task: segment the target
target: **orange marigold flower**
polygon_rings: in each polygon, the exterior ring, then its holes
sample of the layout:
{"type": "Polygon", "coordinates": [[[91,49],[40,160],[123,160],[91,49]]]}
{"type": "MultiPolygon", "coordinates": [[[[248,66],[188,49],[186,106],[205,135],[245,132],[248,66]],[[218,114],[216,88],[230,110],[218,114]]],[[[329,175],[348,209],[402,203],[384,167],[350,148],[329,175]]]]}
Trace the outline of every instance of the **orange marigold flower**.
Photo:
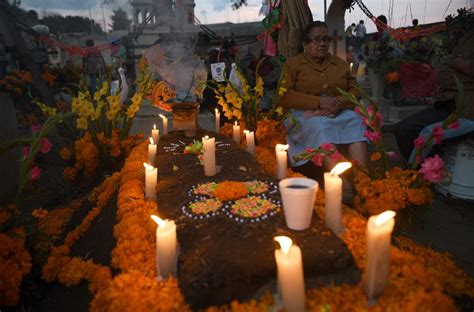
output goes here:
{"type": "Polygon", "coordinates": [[[72,152],[71,149],[66,147],[67,148],[62,148],[60,151],[60,155],[62,159],[68,161],[66,160],[70,160],[72,156],[72,152]]]}
{"type": "Polygon", "coordinates": [[[76,168],[72,167],[66,167],[63,172],[66,179],[70,181],[74,181],[77,177],[77,175],[78,173],[76,168]]]}
{"type": "Polygon", "coordinates": [[[371,161],[376,161],[381,159],[382,157],[380,152],[376,152],[372,153],[372,154],[370,158],[371,161]]]}
{"type": "Polygon", "coordinates": [[[40,208],[36,209],[35,208],[32,212],[32,216],[39,219],[44,218],[48,213],[48,211],[44,209],[40,208]]]}
{"type": "Polygon", "coordinates": [[[248,188],[244,182],[230,181],[223,181],[218,184],[214,192],[214,194],[218,199],[222,201],[233,200],[238,199],[245,196],[248,192],[248,188]]]}

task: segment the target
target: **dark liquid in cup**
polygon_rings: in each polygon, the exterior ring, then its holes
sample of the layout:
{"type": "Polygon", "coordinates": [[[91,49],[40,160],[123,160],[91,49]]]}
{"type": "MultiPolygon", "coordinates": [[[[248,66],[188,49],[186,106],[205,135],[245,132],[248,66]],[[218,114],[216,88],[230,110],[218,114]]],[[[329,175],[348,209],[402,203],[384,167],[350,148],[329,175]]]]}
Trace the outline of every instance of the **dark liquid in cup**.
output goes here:
{"type": "Polygon", "coordinates": [[[303,185],[298,185],[294,184],[296,185],[288,185],[287,188],[294,189],[306,189],[310,187],[303,185]]]}

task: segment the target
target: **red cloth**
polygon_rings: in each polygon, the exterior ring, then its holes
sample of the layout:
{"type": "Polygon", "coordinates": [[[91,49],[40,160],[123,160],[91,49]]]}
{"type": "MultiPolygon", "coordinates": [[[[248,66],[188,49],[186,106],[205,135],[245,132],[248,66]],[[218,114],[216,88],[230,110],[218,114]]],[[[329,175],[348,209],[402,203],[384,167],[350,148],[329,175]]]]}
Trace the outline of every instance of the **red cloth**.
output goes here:
{"type": "Polygon", "coordinates": [[[435,72],[433,68],[429,64],[415,63],[400,63],[400,74],[401,96],[403,98],[411,98],[428,97],[432,97],[436,95],[435,72]]]}

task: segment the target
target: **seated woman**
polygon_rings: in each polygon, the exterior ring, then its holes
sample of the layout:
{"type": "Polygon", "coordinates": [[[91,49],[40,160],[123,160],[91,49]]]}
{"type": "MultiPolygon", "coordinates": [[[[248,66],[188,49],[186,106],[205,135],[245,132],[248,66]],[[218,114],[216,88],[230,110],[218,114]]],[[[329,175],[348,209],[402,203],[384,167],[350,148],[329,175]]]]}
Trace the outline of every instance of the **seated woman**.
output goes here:
{"type": "MultiPolygon", "coordinates": [[[[362,164],[367,165],[367,146],[364,134],[365,128],[362,124],[361,118],[353,110],[354,105],[348,101],[338,92],[337,88],[348,91],[358,98],[361,96],[355,86],[355,79],[351,74],[348,64],[337,56],[331,55],[328,51],[330,40],[326,23],[317,21],[309,24],[304,31],[302,40],[303,42],[304,52],[287,60],[284,66],[284,81],[282,85],[287,91],[280,101],[280,105],[292,113],[299,125],[295,125],[287,118],[284,123],[288,133],[289,155],[291,167],[306,165],[303,173],[316,179],[316,169],[312,162],[302,161],[297,163],[293,160],[293,156],[305,151],[306,148],[318,148],[324,143],[332,143],[338,147],[347,147],[350,158],[362,164]],[[308,173],[308,166],[312,167],[313,174],[308,173]]],[[[326,170],[332,169],[335,163],[326,163],[326,170]]]]}

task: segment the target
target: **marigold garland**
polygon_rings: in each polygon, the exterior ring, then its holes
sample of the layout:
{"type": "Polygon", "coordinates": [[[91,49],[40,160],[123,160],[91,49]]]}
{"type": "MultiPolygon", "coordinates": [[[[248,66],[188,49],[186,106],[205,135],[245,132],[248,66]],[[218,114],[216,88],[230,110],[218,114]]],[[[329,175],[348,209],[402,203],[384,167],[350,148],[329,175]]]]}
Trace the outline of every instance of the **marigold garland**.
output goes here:
{"type": "Polygon", "coordinates": [[[0,306],[14,306],[18,303],[21,283],[24,276],[30,272],[31,266],[31,257],[25,247],[25,243],[24,232],[22,228],[17,228],[8,233],[0,233],[0,306]]]}
{"type": "Polygon", "coordinates": [[[95,191],[98,195],[96,197],[96,207],[90,210],[86,217],[82,221],[75,229],[66,235],[63,245],[59,246],[52,246],[51,253],[42,271],[42,277],[45,281],[50,282],[57,280],[67,286],[73,286],[79,284],[82,280],[86,279],[90,282],[89,289],[94,293],[100,288],[105,286],[111,278],[111,273],[109,268],[93,263],[91,259],[86,261],[76,257],[72,258],[69,256],[71,248],[77,241],[90,227],[95,218],[99,215],[115,193],[118,187],[121,173],[117,172],[105,180],[95,191]]]}

